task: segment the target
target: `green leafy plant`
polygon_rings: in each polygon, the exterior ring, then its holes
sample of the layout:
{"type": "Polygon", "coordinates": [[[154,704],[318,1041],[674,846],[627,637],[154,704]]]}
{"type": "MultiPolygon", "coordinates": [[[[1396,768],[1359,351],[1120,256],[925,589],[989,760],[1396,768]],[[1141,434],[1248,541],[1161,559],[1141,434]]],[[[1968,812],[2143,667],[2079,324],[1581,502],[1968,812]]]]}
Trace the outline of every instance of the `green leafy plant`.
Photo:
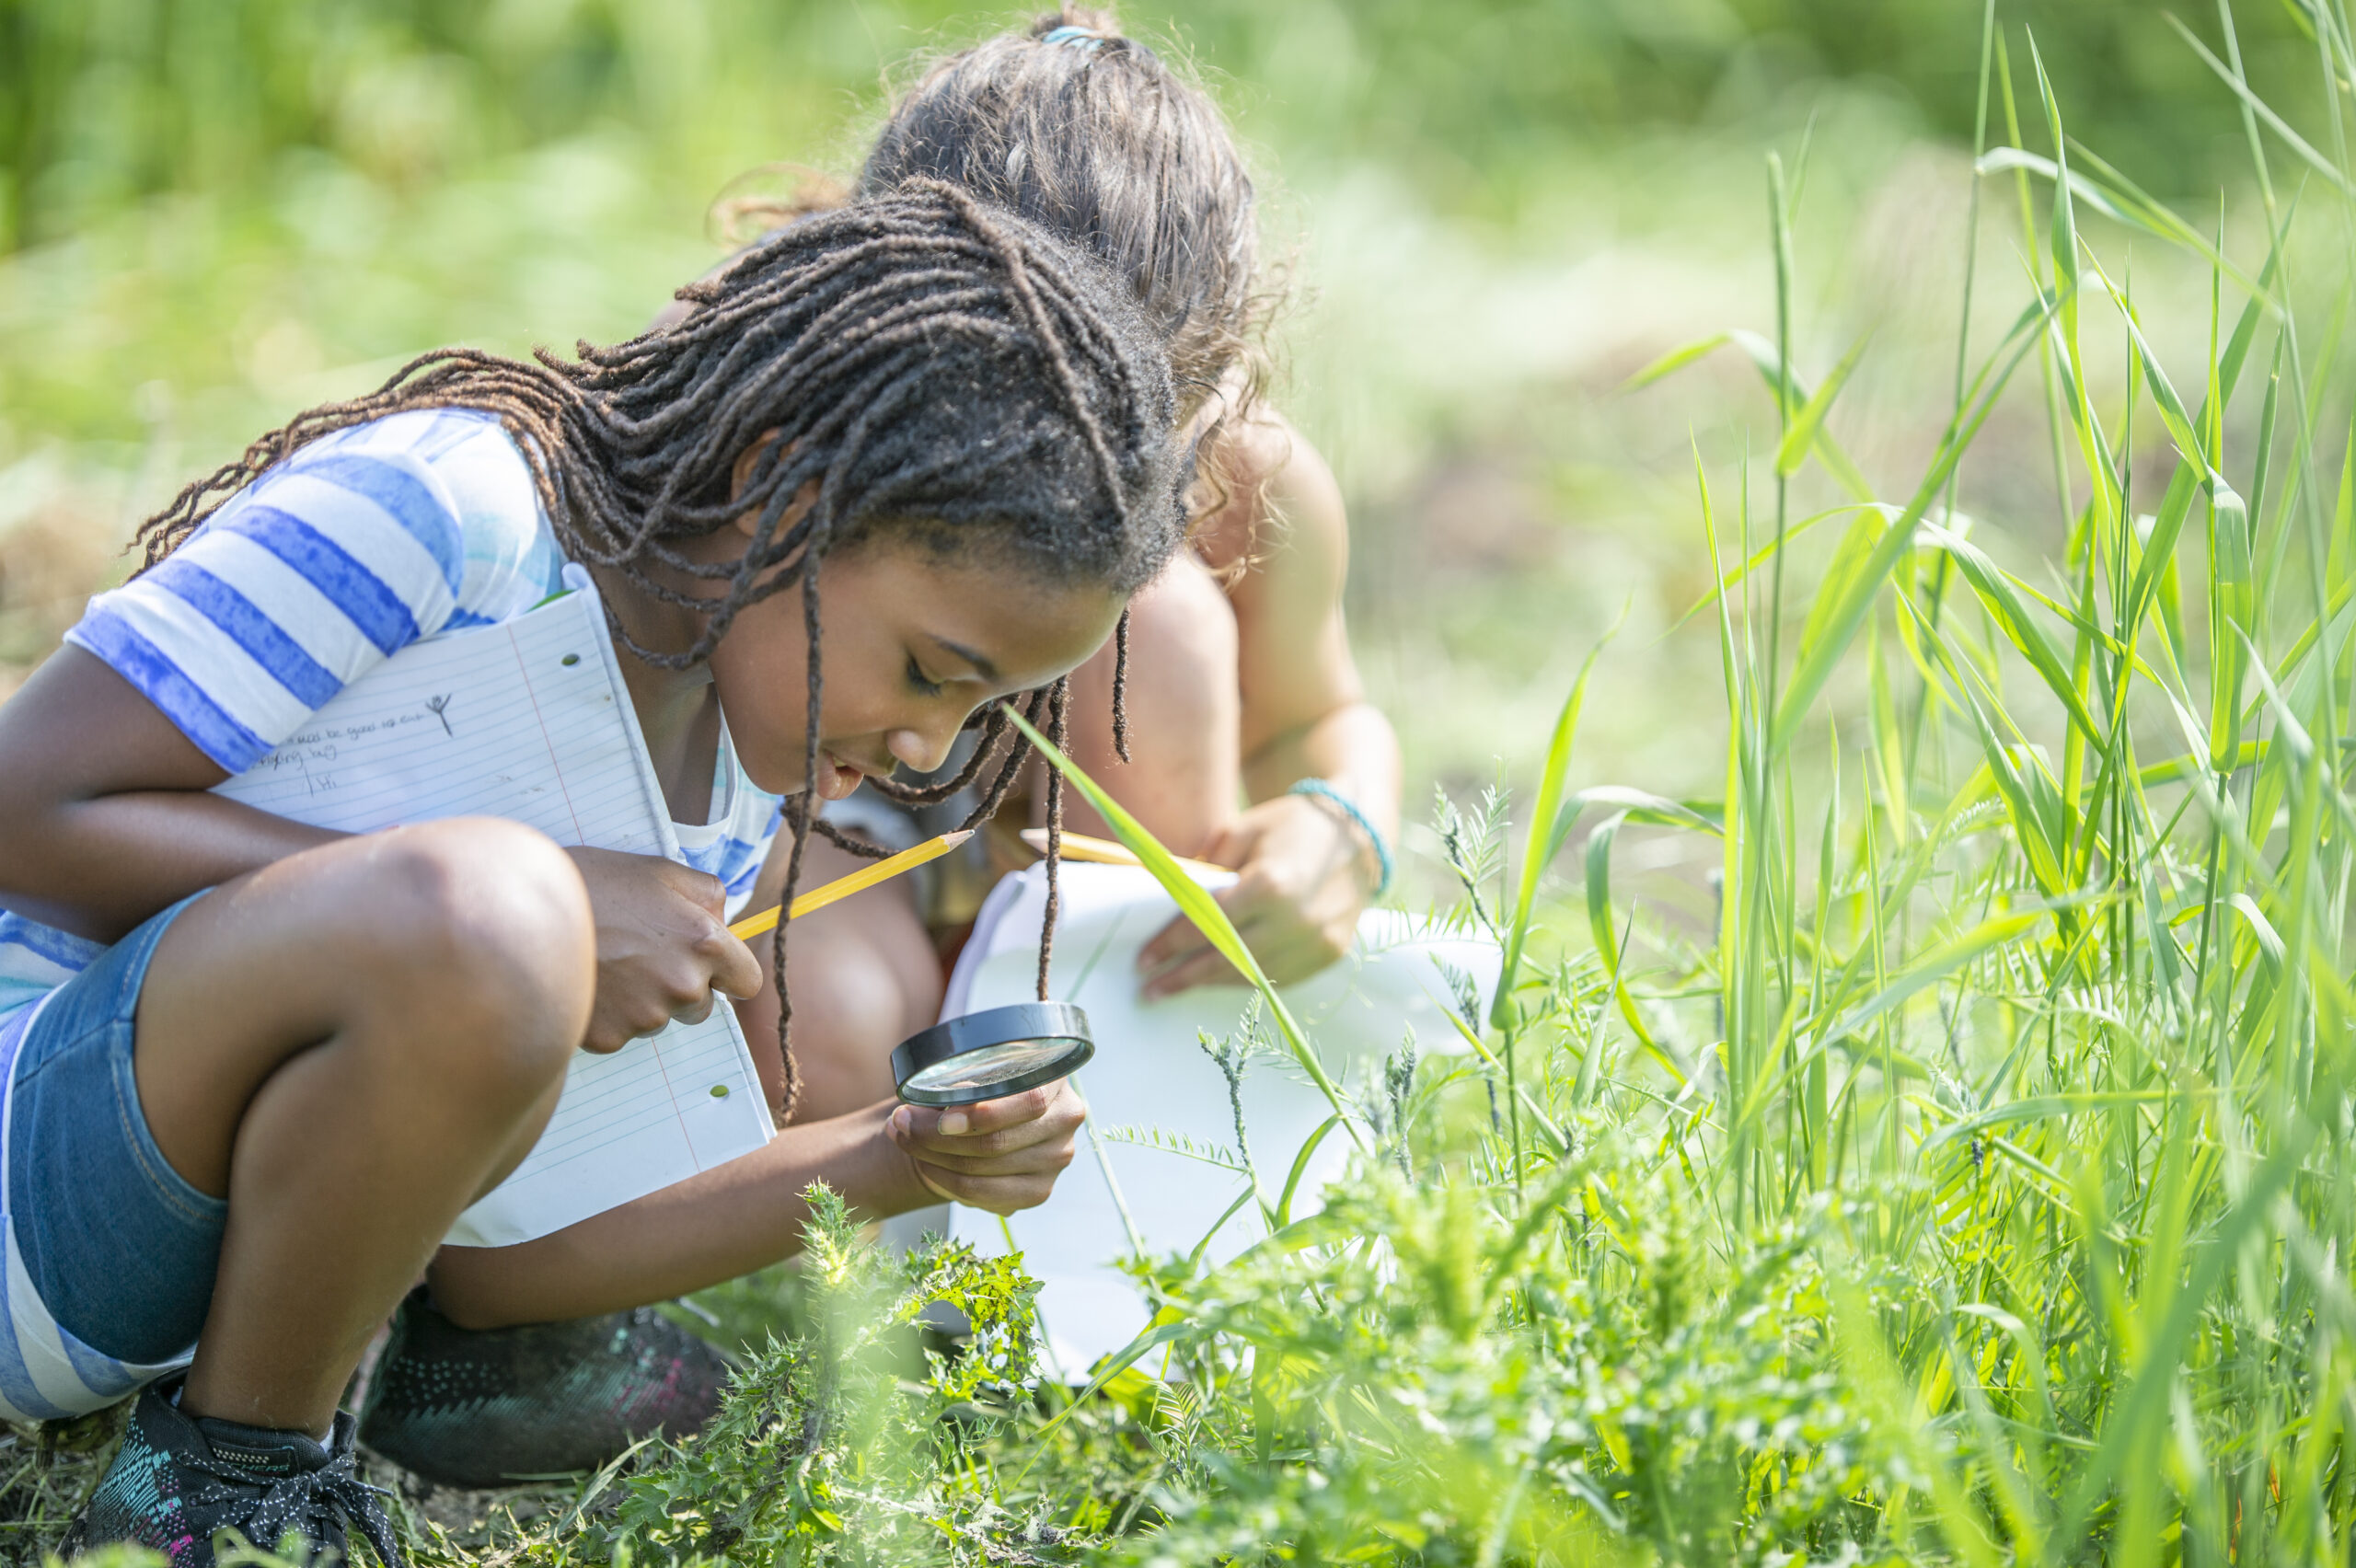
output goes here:
{"type": "Polygon", "coordinates": [[[768,1563],[985,1562],[1002,1543],[1035,1532],[1035,1522],[1009,1514],[970,1468],[972,1454],[1033,1366],[1033,1285],[1011,1259],[978,1260],[967,1247],[940,1241],[895,1257],[867,1239],[830,1189],[814,1184],[803,1262],[810,1332],[772,1345],[738,1373],[716,1420],[701,1434],[659,1448],[626,1481],[609,1527],[612,1541],[640,1562],[702,1560],[768,1563]],[[964,1331],[955,1355],[918,1347],[914,1329],[928,1308],[953,1309],[964,1331]]]}

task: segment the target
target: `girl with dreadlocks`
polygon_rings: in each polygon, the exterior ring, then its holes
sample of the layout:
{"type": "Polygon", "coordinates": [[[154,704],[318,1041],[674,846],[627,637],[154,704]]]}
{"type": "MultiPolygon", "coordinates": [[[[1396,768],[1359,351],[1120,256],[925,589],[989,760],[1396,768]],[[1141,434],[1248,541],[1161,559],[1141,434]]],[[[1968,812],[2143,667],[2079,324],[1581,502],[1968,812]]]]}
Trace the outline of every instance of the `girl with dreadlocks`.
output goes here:
{"type": "Polygon", "coordinates": [[[365,1343],[423,1269],[447,1318],[474,1329],[624,1309],[744,1274],[796,1250],[807,1183],[823,1178],[872,1216],[944,1198],[1010,1211],[1040,1202],[1070,1155],[1080,1108],[1061,1087],[941,1114],[882,1101],[795,1127],[756,1154],[537,1241],[509,1249],[436,1249],[457,1213],[522,1159],[548,1118],[574,1050],[607,1051],[729,997],[770,1018],[788,1107],[795,1080],[779,937],[757,955],[723,928],[732,905],[792,894],[804,831],[756,890],[780,808],[797,827],[867,777],[940,767],[971,716],[989,712],[971,776],[989,807],[1021,765],[1000,701],[1059,722],[1068,672],[1108,639],[1130,593],[1159,571],[1179,539],[1168,366],[1120,281],[1021,219],[922,181],[789,230],[690,290],[691,317],[618,347],[520,363],[456,349],[425,356],[372,397],[310,410],[188,491],[144,530],[148,570],[93,604],[64,648],[0,709],[0,1039],[6,1272],[0,1292],[0,1415],[49,1419],[95,1409],[148,1385],[75,1542],[140,1541],[183,1568],[210,1563],[218,1528],[341,1549],[349,1524],[389,1563],[399,1556],[381,1507],[352,1470],[353,1421],[335,1409],[365,1343]],[[683,839],[702,846],[702,867],[557,846],[511,823],[463,819],[348,838],[263,814],[208,791],[280,743],[341,687],[413,639],[516,617],[552,591],[568,559],[592,571],[610,608],[630,696],[683,839]]]}

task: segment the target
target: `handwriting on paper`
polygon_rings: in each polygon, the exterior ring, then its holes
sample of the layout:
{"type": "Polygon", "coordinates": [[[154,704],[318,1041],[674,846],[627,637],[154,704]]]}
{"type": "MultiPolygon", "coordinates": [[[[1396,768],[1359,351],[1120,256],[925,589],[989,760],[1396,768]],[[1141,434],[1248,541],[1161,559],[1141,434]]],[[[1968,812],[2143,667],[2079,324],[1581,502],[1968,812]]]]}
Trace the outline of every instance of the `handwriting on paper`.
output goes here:
{"type": "Polygon", "coordinates": [[[253,767],[252,773],[269,778],[293,770],[302,775],[311,794],[337,789],[337,779],[328,768],[340,760],[346,748],[367,743],[379,747],[387,740],[399,741],[404,731],[422,737],[439,732],[444,737],[456,737],[449,712],[456,693],[427,696],[417,709],[339,723],[316,724],[294,734],[253,767]]]}

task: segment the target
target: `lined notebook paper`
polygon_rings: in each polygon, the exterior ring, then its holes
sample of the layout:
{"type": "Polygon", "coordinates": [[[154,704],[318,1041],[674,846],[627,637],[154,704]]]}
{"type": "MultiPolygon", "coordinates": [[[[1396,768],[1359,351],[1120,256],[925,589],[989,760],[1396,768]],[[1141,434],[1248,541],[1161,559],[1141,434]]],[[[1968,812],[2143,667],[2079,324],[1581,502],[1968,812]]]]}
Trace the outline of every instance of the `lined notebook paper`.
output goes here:
{"type": "MultiPolygon", "coordinates": [[[[353,834],[456,815],[498,815],[531,825],[560,843],[680,858],[675,833],[620,677],[597,596],[578,567],[567,568],[574,590],[508,623],[444,635],[407,646],[315,712],[301,732],[218,791],[266,812],[353,834]]],[[[701,1024],[678,1023],[608,1055],[576,1054],[552,1120],[528,1157],[506,1181],[462,1214],[447,1239],[460,1245],[510,1245],[547,1234],[734,1159],[766,1144],[774,1128],[739,1023],[724,997],[701,1024]]]]}

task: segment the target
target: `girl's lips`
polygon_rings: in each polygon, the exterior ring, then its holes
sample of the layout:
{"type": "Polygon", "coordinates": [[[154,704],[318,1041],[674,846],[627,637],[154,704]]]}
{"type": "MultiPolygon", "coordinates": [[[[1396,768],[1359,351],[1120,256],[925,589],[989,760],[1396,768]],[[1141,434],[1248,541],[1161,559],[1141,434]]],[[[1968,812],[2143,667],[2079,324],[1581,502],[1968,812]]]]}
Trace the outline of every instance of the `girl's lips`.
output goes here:
{"type": "Polygon", "coordinates": [[[819,755],[817,778],[814,781],[817,794],[824,800],[835,801],[846,798],[857,789],[864,776],[860,769],[838,762],[830,755],[821,751],[819,755]]]}

